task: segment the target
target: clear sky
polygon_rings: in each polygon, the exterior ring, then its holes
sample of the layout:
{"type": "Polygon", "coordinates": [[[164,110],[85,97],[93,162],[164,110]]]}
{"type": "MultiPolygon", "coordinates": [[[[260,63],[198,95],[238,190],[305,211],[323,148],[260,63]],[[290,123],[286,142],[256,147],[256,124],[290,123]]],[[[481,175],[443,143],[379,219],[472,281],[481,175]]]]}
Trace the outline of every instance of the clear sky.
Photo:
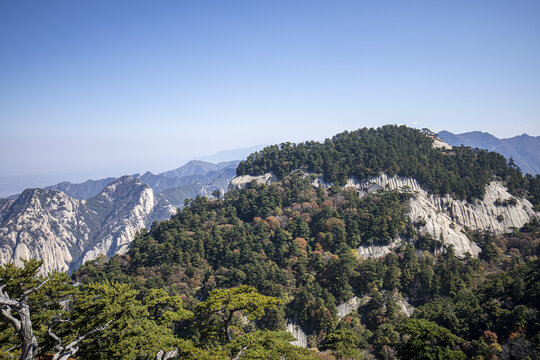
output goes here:
{"type": "Polygon", "coordinates": [[[148,171],[158,172],[179,166],[186,160],[226,149],[288,141],[321,140],[340,131],[394,123],[458,133],[475,130],[487,131],[501,138],[521,134],[540,135],[540,1],[371,1],[294,1],[133,1],[32,1],[0,0],[0,176],[35,174],[89,174],[93,177],[148,171]]]}

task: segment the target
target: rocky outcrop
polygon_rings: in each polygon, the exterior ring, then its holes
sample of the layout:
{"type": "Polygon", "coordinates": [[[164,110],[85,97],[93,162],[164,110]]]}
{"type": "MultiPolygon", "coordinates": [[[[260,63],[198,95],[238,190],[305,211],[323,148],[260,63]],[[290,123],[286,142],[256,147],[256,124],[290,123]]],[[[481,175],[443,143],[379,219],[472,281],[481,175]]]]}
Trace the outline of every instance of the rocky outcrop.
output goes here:
{"type": "Polygon", "coordinates": [[[126,176],[116,180],[88,201],[75,199],[58,190],[30,189],[26,190],[15,200],[1,205],[0,220],[0,263],[13,262],[20,265],[23,259],[33,257],[44,260],[42,271],[46,273],[56,270],[61,271],[72,270],[84,261],[93,259],[100,254],[111,255],[124,252],[136,233],[150,221],[149,217],[155,206],[153,190],[136,179],[126,176]]]}
{"type": "Polygon", "coordinates": [[[238,161],[234,161],[215,164],[200,161],[193,161],[177,169],[156,175],[148,173],[142,176],[138,175],[87,181],[81,184],[61,183],[45,189],[31,189],[25,191],[14,200],[0,199],[0,264],[12,261],[19,265],[23,264],[20,258],[36,257],[44,260],[43,271],[50,272],[54,270],[71,271],[86,261],[91,260],[102,254],[109,256],[126,252],[137,231],[148,226],[154,221],[169,219],[183,204],[186,198],[194,198],[199,195],[211,197],[215,189],[225,193],[234,174],[238,161]]]}
{"type": "Polygon", "coordinates": [[[74,199],[57,190],[27,189],[3,212],[0,230],[0,262],[5,263],[11,261],[18,265],[22,264],[21,258],[26,259],[32,257],[43,259],[44,263],[42,270],[48,272],[55,270],[67,270],[73,259],[72,253],[82,248],[82,242],[88,238],[91,232],[86,223],[80,221],[78,215],[85,202],[74,199]]]}
{"type": "Polygon", "coordinates": [[[452,146],[451,146],[443,140],[437,137],[436,136],[433,140],[433,142],[432,146],[435,148],[437,148],[445,150],[451,150],[452,148],[452,146]]]}
{"type": "Polygon", "coordinates": [[[354,311],[355,311],[362,305],[363,305],[369,301],[369,297],[365,296],[363,298],[359,299],[359,298],[355,296],[353,297],[347,301],[337,306],[337,311],[338,319],[341,319],[340,320],[354,311]]]}
{"type": "Polygon", "coordinates": [[[485,231],[491,231],[497,233],[510,232],[514,228],[520,228],[534,217],[538,216],[530,202],[525,199],[514,198],[500,182],[494,181],[486,186],[486,192],[483,199],[472,203],[462,200],[455,199],[448,195],[442,196],[433,195],[422,189],[416,180],[397,176],[391,177],[383,174],[378,177],[362,183],[357,183],[352,180],[346,185],[363,189],[375,184],[390,190],[397,190],[411,193],[409,204],[409,215],[411,220],[421,224],[420,231],[431,234],[437,239],[442,238],[445,243],[453,245],[458,256],[464,256],[467,252],[476,257],[480,251],[479,247],[468,239],[465,233],[465,229],[485,231]],[[501,206],[496,204],[511,199],[516,205],[501,206]]]}
{"type": "MultiPolygon", "coordinates": [[[[464,257],[467,253],[477,257],[481,249],[467,237],[466,230],[490,231],[496,234],[509,232],[516,228],[520,228],[534,217],[540,216],[535,212],[531,203],[525,199],[514,198],[508,191],[501,182],[493,181],[487,185],[483,199],[471,203],[464,200],[454,199],[449,195],[441,196],[430,194],[420,186],[415,179],[395,176],[391,177],[384,174],[365,182],[357,182],[350,178],[344,187],[356,188],[360,197],[369,195],[382,189],[393,190],[410,193],[411,197],[408,206],[408,215],[419,227],[419,231],[424,234],[429,233],[436,239],[442,239],[445,244],[453,246],[457,256],[464,257]]],[[[269,184],[278,180],[270,172],[260,176],[253,176],[247,175],[235,177],[231,182],[229,189],[240,189],[253,181],[263,184],[269,184]]],[[[363,258],[385,256],[397,243],[386,246],[371,246],[358,248],[358,255],[363,258]]],[[[314,186],[328,187],[332,185],[323,181],[320,177],[316,176],[312,182],[314,186]]],[[[447,148],[443,142],[438,147],[447,148]]],[[[314,174],[305,174],[306,177],[314,174]]]]}
{"type": "Polygon", "coordinates": [[[399,240],[392,243],[393,244],[378,246],[379,245],[363,246],[358,247],[357,251],[360,258],[364,259],[371,258],[377,258],[382,257],[389,253],[400,244],[399,240]]]}
{"type": "Polygon", "coordinates": [[[396,303],[401,311],[408,317],[410,317],[413,313],[415,308],[410,304],[409,303],[406,299],[403,299],[399,298],[401,299],[396,299],[396,303]]]}
{"type": "MultiPolygon", "coordinates": [[[[340,320],[354,311],[361,307],[366,305],[370,301],[371,297],[366,295],[361,298],[355,296],[343,303],[337,306],[337,311],[338,319],[340,320]]],[[[408,303],[406,299],[401,298],[398,294],[394,294],[394,300],[401,311],[408,317],[410,317],[414,311],[414,307],[408,303]]]]}
{"type": "Polygon", "coordinates": [[[296,340],[292,341],[291,344],[297,346],[306,348],[308,347],[308,343],[307,336],[300,326],[300,325],[295,322],[291,320],[287,320],[286,326],[286,330],[293,335],[296,340]]]}
{"type": "Polygon", "coordinates": [[[124,254],[127,250],[137,231],[145,227],[150,219],[149,216],[153,211],[155,203],[153,190],[138,180],[125,176],[104,188],[102,192],[88,201],[87,205],[87,209],[91,212],[99,213],[103,219],[102,224],[96,234],[92,245],[84,254],[78,265],[82,264],[86,261],[94,259],[101,254],[105,254],[109,257],[116,254],[124,254]]]}
{"type": "MultiPolygon", "coordinates": [[[[429,233],[436,239],[442,239],[446,245],[453,245],[457,256],[462,257],[468,253],[474,256],[479,254],[480,248],[467,237],[466,230],[491,231],[496,234],[512,231],[516,228],[520,228],[534,217],[539,217],[528,200],[515,198],[511,195],[501,182],[493,181],[487,185],[483,199],[470,203],[464,200],[453,199],[450,195],[441,196],[430,194],[420,186],[415,179],[395,176],[391,177],[384,174],[365,182],[358,182],[350,178],[344,187],[357,189],[359,196],[363,197],[382,189],[411,193],[411,197],[408,206],[408,214],[411,220],[419,224],[420,230],[424,234],[429,233]]],[[[363,258],[380,257],[390,252],[396,243],[386,246],[380,246],[358,247],[358,255],[363,258]]],[[[328,187],[333,184],[326,183],[319,177],[312,182],[314,186],[328,187]]]]}
{"type": "Polygon", "coordinates": [[[277,179],[274,175],[270,173],[266,173],[266,174],[258,176],[246,175],[238,176],[233,178],[229,186],[229,189],[236,189],[234,190],[242,189],[250,183],[254,181],[260,184],[264,184],[268,185],[272,183],[277,181],[277,179]]]}

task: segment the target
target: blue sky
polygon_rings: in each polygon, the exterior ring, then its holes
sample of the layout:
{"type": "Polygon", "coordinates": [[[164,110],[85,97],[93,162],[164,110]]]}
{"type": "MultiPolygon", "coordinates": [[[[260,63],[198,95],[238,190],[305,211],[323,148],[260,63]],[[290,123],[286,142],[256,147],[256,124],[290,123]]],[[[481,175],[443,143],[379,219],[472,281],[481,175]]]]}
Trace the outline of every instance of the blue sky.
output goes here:
{"type": "Polygon", "coordinates": [[[4,1],[0,2],[0,176],[38,174],[81,174],[95,178],[149,170],[157,172],[173,168],[190,159],[227,149],[288,141],[321,140],[340,131],[393,123],[456,132],[483,130],[502,138],[521,134],[540,135],[540,1],[227,1],[4,1]]]}

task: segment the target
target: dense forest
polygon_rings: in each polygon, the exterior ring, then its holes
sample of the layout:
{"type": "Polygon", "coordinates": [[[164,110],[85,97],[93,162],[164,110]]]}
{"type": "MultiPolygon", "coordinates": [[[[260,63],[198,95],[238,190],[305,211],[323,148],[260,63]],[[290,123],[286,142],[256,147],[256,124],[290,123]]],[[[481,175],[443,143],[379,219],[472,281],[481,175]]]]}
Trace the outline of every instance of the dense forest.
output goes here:
{"type": "Polygon", "coordinates": [[[340,133],[322,143],[313,141],[296,144],[288,143],[271,146],[252,154],[237,167],[237,175],[260,175],[271,172],[281,179],[295,169],[300,169],[310,173],[321,174],[326,182],[344,185],[350,177],[358,181],[364,181],[385,173],[391,176],[397,175],[416,179],[425,189],[433,193],[443,195],[448,193],[456,198],[472,200],[483,197],[485,186],[494,179],[502,180],[514,195],[519,196],[530,193],[540,196],[540,176],[527,175],[523,177],[519,169],[512,160],[508,163],[502,155],[490,151],[460,146],[449,150],[433,148],[433,140],[434,134],[428,131],[428,136],[422,131],[404,126],[387,125],[379,128],[365,128],[354,131],[340,133]]]}
{"type": "Polygon", "coordinates": [[[0,358],[21,357],[21,348],[32,352],[33,358],[54,359],[231,359],[537,359],[540,355],[540,223],[535,219],[522,228],[503,235],[474,232],[467,234],[483,249],[479,257],[458,258],[442,240],[423,233],[407,216],[408,194],[385,190],[362,197],[355,190],[339,187],[350,176],[363,180],[382,172],[418,178],[430,191],[464,197],[479,197],[488,181],[497,178],[538,205],[538,178],[523,177],[517,168],[496,154],[467,148],[432,149],[432,139],[413,129],[392,126],[337,135],[324,143],[288,144],[267,148],[240,164],[237,174],[273,172],[281,181],[268,185],[253,183],[210,199],[201,196],[191,200],[169,220],[156,223],[136,236],[127,254],[89,261],[70,277],[65,274],[38,276],[39,261],[28,261],[23,269],[10,265],[0,268],[0,299],[7,296],[18,304],[0,303],[15,321],[0,322],[0,358]],[[384,257],[369,259],[358,257],[358,246],[387,245],[399,237],[401,243],[384,257]],[[300,327],[306,334],[308,349],[291,345],[292,336],[284,330],[288,324],[300,327]],[[313,187],[313,178],[295,170],[321,174],[335,186],[313,187]],[[338,312],[338,306],[354,298],[357,305],[345,314],[338,312]],[[32,326],[33,338],[23,332],[25,315],[32,326]],[[26,315],[24,305],[32,312],[26,315]]]}

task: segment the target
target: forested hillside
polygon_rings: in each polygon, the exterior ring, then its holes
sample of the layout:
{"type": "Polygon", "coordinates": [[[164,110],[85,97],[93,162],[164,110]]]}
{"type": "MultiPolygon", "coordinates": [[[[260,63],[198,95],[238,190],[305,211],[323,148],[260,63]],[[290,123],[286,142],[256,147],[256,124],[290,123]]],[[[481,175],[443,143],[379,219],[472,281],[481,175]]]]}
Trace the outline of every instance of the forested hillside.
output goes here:
{"type": "Polygon", "coordinates": [[[325,181],[343,185],[349,177],[362,182],[383,173],[414,178],[426,189],[434,193],[442,195],[448,193],[457,198],[470,200],[483,197],[485,186],[494,178],[502,179],[513,193],[520,196],[526,192],[534,178],[530,175],[524,178],[517,167],[511,162],[508,167],[505,157],[497,153],[466,147],[455,147],[450,151],[433,147],[433,139],[416,129],[400,126],[389,125],[378,128],[365,128],[350,132],[343,132],[324,142],[287,143],[267,147],[261,151],[250,155],[247,160],[241,162],[237,169],[237,175],[260,175],[270,172],[281,178],[293,170],[300,169],[310,173],[322,174],[325,181]]]}
{"type": "MultiPolygon", "coordinates": [[[[126,255],[89,261],[68,280],[64,275],[54,275],[52,280],[27,296],[36,335],[36,354],[60,354],[72,342],[77,341],[75,359],[155,358],[208,359],[493,359],[538,359],[540,346],[540,250],[540,225],[537,219],[509,234],[495,235],[488,232],[468,232],[468,236],[482,248],[479,258],[468,256],[460,260],[442,240],[417,230],[423,225],[408,217],[409,194],[384,189],[367,195],[341,186],[350,175],[362,181],[383,172],[416,178],[433,192],[473,198],[481,197],[484,186],[495,178],[504,181],[516,195],[521,194],[538,205],[538,179],[525,177],[498,154],[464,148],[432,149],[432,140],[416,130],[393,126],[341,134],[323,143],[287,144],[264,149],[239,165],[238,174],[274,173],[281,181],[268,185],[251,183],[243,189],[232,190],[214,199],[196,197],[168,221],[157,223],[137,235],[126,255]],[[357,250],[360,246],[389,244],[398,237],[402,241],[382,258],[362,259],[357,250]],[[312,351],[291,345],[292,336],[282,330],[292,327],[301,328],[312,351]],[[327,181],[337,185],[326,187],[312,185],[317,176],[305,173],[322,173],[327,181]]],[[[0,289],[0,305],[16,314],[16,306],[2,302],[6,296],[21,299],[41,282],[33,275],[39,264],[31,262],[23,273],[8,265],[0,273],[0,277],[7,285],[0,289]]],[[[3,354],[19,356],[20,342],[13,323],[3,320],[0,336],[3,354]]]]}

